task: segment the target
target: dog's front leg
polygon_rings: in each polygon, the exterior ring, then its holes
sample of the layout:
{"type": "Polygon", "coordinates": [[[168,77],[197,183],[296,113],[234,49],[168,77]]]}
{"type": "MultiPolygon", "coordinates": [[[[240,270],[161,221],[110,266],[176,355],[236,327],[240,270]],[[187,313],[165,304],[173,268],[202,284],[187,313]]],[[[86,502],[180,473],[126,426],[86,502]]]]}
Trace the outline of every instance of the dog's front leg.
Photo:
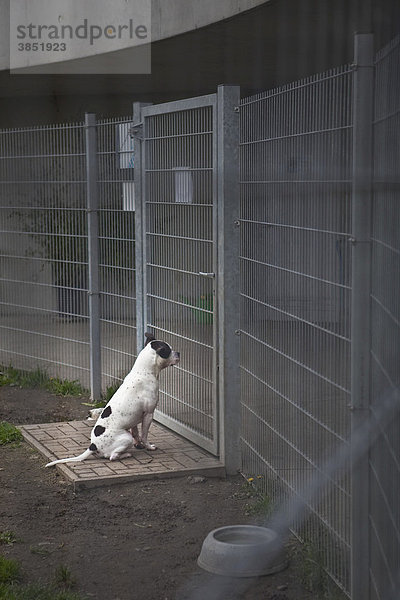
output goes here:
{"type": "Polygon", "coordinates": [[[142,437],[141,441],[147,450],[155,450],[158,448],[153,444],[147,441],[149,429],[153,419],[153,413],[147,413],[143,416],[142,425],[142,437]]]}
{"type": "Polygon", "coordinates": [[[135,448],[140,450],[145,449],[145,446],[139,434],[137,426],[133,426],[130,430],[134,440],[134,444],[135,448]]]}

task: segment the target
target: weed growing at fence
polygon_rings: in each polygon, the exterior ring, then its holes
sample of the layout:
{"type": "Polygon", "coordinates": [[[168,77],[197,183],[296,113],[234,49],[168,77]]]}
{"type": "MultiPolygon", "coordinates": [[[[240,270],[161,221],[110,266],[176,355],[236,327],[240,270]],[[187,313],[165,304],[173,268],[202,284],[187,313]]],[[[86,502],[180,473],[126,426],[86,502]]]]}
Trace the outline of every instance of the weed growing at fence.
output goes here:
{"type": "Polygon", "coordinates": [[[297,574],[299,580],[306,590],[314,594],[316,598],[327,600],[344,600],[345,596],[331,579],[326,570],[326,558],[324,550],[320,549],[312,541],[304,541],[299,545],[297,544],[289,549],[295,561],[297,574]]]}
{"type": "Polygon", "coordinates": [[[241,487],[241,491],[236,495],[240,498],[248,498],[249,502],[246,503],[244,508],[246,516],[258,517],[262,518],[263,523],[272,514],[274,506],[272,498],[258,487],[257,484],[261,479],[261,475],[257,478],[248,478],[246,482],[241,487]]]}
{"type": "Polygon", "coordinates": [[[0,424],[0,445],[10,445],[11,447],[15,447],[19,446],[23,439],[21,432],[13,425],[9,423],[2,421],[0,424]]]}
{"type": "Polygon", "coordinates": [[[76,379],[72,381],[55,377],[49,377],[47,373],[38,368],[33,371],[25,371],[14,368],[11,365],[7,367],[0,366],[0,386],[8,385],[13,386],[17,386],[23,388],[40,388],[45,389],[52,393],[62,396],[78,396],[87,395],[88,393],[76,379]]]}

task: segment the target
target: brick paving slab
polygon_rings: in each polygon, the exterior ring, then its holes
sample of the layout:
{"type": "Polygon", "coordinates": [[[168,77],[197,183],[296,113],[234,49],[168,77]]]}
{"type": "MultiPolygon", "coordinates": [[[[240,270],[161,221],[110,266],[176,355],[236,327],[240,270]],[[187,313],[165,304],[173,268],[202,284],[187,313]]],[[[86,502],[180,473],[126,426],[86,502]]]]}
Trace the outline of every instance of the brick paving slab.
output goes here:
{"type": "MultiPolygon", "coordinates": [[[[83,462],[60,464],[55,467],[76,489],[111,485],[115,483],[124,483],[141,479],[190,475],[225,476],[224,468],[217,458],[157,423],[152,423],[150,440],[158,446],[156,451],[137,450],[132,457],[112,462],[107,459],[91,458],[83,462]]],[[[90,435],[94,422],[86,420],[63,423],[24,425],[19,427],[26,441],[40,452],[48,462],[52,460],[77,455],[83,452],[90,444],[90,435]]]]}

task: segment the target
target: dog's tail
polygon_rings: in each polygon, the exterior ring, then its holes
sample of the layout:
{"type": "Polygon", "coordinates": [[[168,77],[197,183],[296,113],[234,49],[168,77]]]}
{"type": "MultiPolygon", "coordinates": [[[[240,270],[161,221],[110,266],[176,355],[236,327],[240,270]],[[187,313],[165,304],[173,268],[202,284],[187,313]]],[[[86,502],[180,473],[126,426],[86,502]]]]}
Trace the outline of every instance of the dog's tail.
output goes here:
{"type": "Polygon", "coordinates": [[[56,460],[49,463],[45,465],[45,467],[49,467],[59,463],[78,462],[83,461],[90,457],[91,455],[95,454],[95,451],[89,448],[84,452],[78,456],[74,457],[56,460]]]}

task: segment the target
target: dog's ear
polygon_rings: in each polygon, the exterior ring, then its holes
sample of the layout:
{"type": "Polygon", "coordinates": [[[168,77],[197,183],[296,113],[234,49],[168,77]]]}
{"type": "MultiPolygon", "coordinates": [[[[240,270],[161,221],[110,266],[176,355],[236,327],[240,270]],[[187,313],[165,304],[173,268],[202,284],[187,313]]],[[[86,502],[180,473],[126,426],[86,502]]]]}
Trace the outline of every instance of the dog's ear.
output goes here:
{"type": "Polygon", "coordinates": [[[156,351],[159,356],[164,359],[166,359],[170,357],[172,351],[169,345],[166,343],[162,341],[152,341],[151,344],[152,349],[156,351]]]}
{"type": "Polygon", "coordinates": [[[149,343],[155,340],[156,338],[151,334],[147,332],[145,334],[146,341],[145,342],[145,346],[149,343]]]}

